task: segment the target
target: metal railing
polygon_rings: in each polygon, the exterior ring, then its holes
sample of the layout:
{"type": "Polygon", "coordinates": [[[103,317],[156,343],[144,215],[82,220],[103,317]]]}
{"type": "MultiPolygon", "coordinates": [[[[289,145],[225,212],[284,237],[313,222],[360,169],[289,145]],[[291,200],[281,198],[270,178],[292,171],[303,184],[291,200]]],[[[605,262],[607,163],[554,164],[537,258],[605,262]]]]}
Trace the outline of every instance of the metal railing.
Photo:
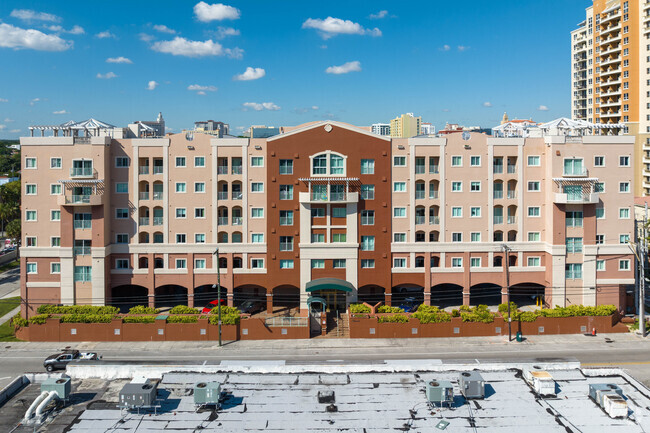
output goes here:
{"type": "Polygon", "coordinates": [[[153,194],[153,200],[162,200],[163,198],[163,192],[161,191],[154,191],[153,194]]]}
{"type": "Polygon", "coordinates": [[[218,166],[217,171],[218,174],[221,175],[227,175],[228,173],[228,166],[218,166]]]}
{"type": "Polygon", "coordinates": [[[415,194],[415,199],[424,199],[425,197],[425,191],[416,191],[415,194]]]}
{"type": "Polygon", "coordinates": [[[493,217],[494,221],[494,224],[502,224],[503,222],[503,216],[495,216],[493,217]]]}
{"type": "Polygon", "coordinates": [[[142,175],[148,175],[149,173],[149,166],[139,166],[139,174],[142,175]]]}
{"type": "Polygon", "coordinates": [[[228,217],[218,217],[217,220],[218,225],[219,225],[223,226],[228,225],[228,217]]]}
{"type": "Polygon", "coordinates": [[[79,247],[80,246],[76,246],[74,247],[73,248],[73,254],[76,256],[83,256],[90,255],[91,253],[91,247],[87,246],[79,247]]]}
{"type": "Polygon", "coordinates": [[[424,174],[425,172],[425,165],[416,165],[415,168],[415,174],[424,174]]]}
{"type": "MultiPolygon", "coordinates": [[[[283,226],[292,226],[293,224],[293,218],[281,217],[280,218],[280,225],[283,226]]],[[[363,216],[362,219],[363,221],[363,216]]]]}
{"type": "Polygon", "coordinates": [[[440,223],[440,219],[439,216],[430,216],[429,219],[429,223],[432,224],[438,224],[440,223]]]}
{"type": "Polygon", "coordinates": [[[163,166],[158,166],[154,165],[153,170],[153,174],[162,174],[163,172],[163,166]]]}
{"type": "Polygon", "coordinates": [[[139,199],[142,200],[149,200],[149,192],[140,192],[139,195],[139,199]]]}
{"type": "Polygon", "coordinates": [[[153,225],[155,226],[159,226],[163,225],[163,217],[153,217],[153,225]]]}
{"type": "Polygon", "coordinates": [[[510,199],[515,199],[517,195],[516,196],[516,191],[510,190],[508,191],[507,192],[507,198],[510,199]]]}
{"type": "Polygon", "coordinates": [[[574,166],[576,167],[566,168],[564,169],[563,176],[586,176],[588,175],[588,171],[586,167],[582,166],[574,166]]]}
{"type": "Polygon", "coordinates": [[[91,144],[91,137],[87,137],[81,136],[83,137],[73,137],[73,143],[76,144],[91,144]]]}
{"type": "Polygon", "coordinates": [[[508,174],[512,174],[516,173],[516,165],[508,164],[507,168],[507,172],[508,174]]]}
{"type": "Polygon", "coordinates": [[[503,165],[501,164],[494,164],[493,167],[493,173],[498,174],[504,173],[503,172],[503,165]]]}
{"type": "Polygon", "coordinates": [[[241,217],[234,217],[233,215],[232,220],[232,225],[234,226],[238,226],[243,224],[243,218],[241,217]]]}
{"type": "Polygon", "coordinates": [[[85,203],[89,204],[91,195],[73,195],[69,196],[66,196],[65,201],[66,199],[66,203],[85,203]]]}
{"type": "Polygon", "coordinates": [[[438,190],[434,190],[429,192],[429,198],[432,199],[437,199],[439,198],[439,194],[438,190]]]}
{"type": "Polygon", "coordinates": [[[510,224],[516,224],[517,220],[516,216],[508,216],[507,219],[507,223],[510,224]]]}
{"type": "Polygon", "coordinates": [[[415,224],[418,225],[425,224],[425,217],[423,216],[415,216],[415,224]]]}
{"type": "Polygon", "coordinates": [[[234,191],[232,191],[232,200],[241,200],[243,195],[242,192],[234,191]]]}
{"type": "Polygon", "coordinates": [[[232,166],[232,174],[242,174],[242,166],[232,166]]]}
{"type": "Polygon", "coordinates": [[[139,225],[142,226],[148,226],[150,221],[149,217],[140,217],[139,220],[139,225]]]}
{"type": "Polygon", "coordinates": [[[311,196],[311,200],[314,201],[344,201],[347,194],[343,193],[330,193],[312,192],[311,196]]]}
{"type": "Polygon", "coordinates": [[[503,197],[503,190],[494,190],[493,193],[493,198],[496,199],[502,199],[503,197]]]}
{"type": "Polygon", "coordinates": [[[268,327],[304,327],[308,326],[309,322],[309,318],[305,317],[295,317],[275,316],[277,317],[265,318],[265,325],[268,327]]]}
{"type": "Polygon", "coordinates": [[[94,170],[93,168],[81,167],[72,167],[74,168],[70,168],[70,177],[93,177],[94,175],[94,170]]]}
{"type": "Polygon", "coordinates": [[[437,165],[430,165],[429,169],[429,173],[432,174],[438,174],[439,172],[439,166],[437,165]]]}
{"type": "Polygon", "coordinates": [[[226,191],[218,191],[217,196],[218,200],[228,200],[228,192],[226,191]]]}
{"type": "Polygon", "coordinates": [[[73,223],[74,229],[91,229],[91,221],[89,220],[74,220],[74,225],[73,223]]]}

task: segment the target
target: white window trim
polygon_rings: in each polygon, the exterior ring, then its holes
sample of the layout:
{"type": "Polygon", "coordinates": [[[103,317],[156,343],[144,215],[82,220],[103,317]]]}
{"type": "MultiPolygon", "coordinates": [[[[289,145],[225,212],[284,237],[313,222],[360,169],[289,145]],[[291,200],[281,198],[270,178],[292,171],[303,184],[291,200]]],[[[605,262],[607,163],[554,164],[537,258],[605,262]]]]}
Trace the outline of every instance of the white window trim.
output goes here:
{"type": "Polygon", "coordinates": [[[179,258],[175,259],[175,269],[187,269],[187,259],[182,258],[179,258]],[[179,264],[179,262],[184,262],[184,267],[180,267],[179,264]]]}
{"type": "Polygon", "coordinates": [[[631,192],[631,183],[626,181],[622,182],[619,182],[619,188],[618,192],[621,193],[626,194],[630,194],[631,192]],[[627,187],[627,191],[621,191],[621,185],[624,185],[622,184],[627,184],[628,188],[627,187]]]}
{"type": "Polygon", "coordinates": [[[25,185],[25,195],[36,196],[38,193],[38,188],[36,183],[28,183],[26,184],[25,185]],[[34,186],[35,188],[34,187],[35,192],[33,193],[28,193],[28,187],[31,187],[29,186],[34,186]]]}
{"type": "Polygon", "coordinates": [[[393,268],[398,269],[400,269],[407,268],[408,264],[407,262],[407,258],[403,257],[397,257],[393,258],[393,268]],[[401,266],[397,266],[398,262],[397,264],[398,260],[400,263],[401,264],[403,260],[403,264],[405,265],[401,266]]]}
{"type": "Polygon", "coordinates": [[[392,164],[393,167],[407,167],[407,160],[406,155],[393,155],[393,159],[392,164]],[[402,165],[396,165],[395,162],[395,158],[403,158],[404,160],[404,164],[402,165]]]}
{"type": "Polygon", "coordinates": [[[183,194],[187,193],[187,183],[185,182],[175,182],[175,185],[174,192],[178,194],[183,194]],[[185,185],[184,191],[178,191],[178,185],[179,185],[181,184],[185,185]]]}
{"type": "Polygon", "coordinates": [[[375,173],[375,159],[365,158],[361,158],[360,163],[360,174],[369,175],[374,175],[375,173]],[[370,173],[363,173],[363,161],[372,161],[372,172],[370,173]]]}
{"type": "Polygon", "coordinates": [[[177,168],[186,168],[187,166],[187,157],[183,156],[175,156],[174,159],[174,167],[177,168]],[[184,165],[180,166],[178,164],[178,160],[179,158],[183,158],[185,163],[184,165]]]}
{"type": "Polygon", "coordinates": [[[458,269],[463,268],[463,258],[461,257],[452,257],[450,263],[451,268],[454,269],[458,269]],[[458,260],[460,265],[461,266],[454,266],[454,260],[458,260]]]}
{"type": "Polygon", "coordinates": [[[194,193],[205,194],[206,192],[206,182],[194,182],[194,193]],[[196,186],[200,184],[203,184],[203,191],[196,191],[196,186]]]}
{"type": "Polygon", "coordinates": [[[594,155],[594,167],[600,168],[606,166],[606,159],[605,155],[594,155]],[[596,165],[596,158],[597,158],[600,157],[603,159],[603,164],[601,165],[596,165]]]}
{"type": "Polygon", "coordinates": [[[602,194],[606,193],[606,183],[604,182],[596,182],[601,185],[602,185],[602,191],[597,193],[602,194]]]}
{"type": "Polygon", "coordinates": [[[115,243],[118,244],[128,244],[129,237],[128,233],[116,233],[115,236],[115,243]],[[118,242],[118,238],[121,236],[125,236],[127,237],[127,241],[126,243],[122,243],[118,242]]]}
{"type": "Polygon", "coordinates": [[[264,233],[251,233],[251,243],[263,244],[264,242],[264,233]],[[262,241],[260,242],[255,242],[254,243],[253,238],[258,235],[260,235],[262,237],[262,241]]]}
{"type": "Polygon", "coordinates": [[[127,258],[116,258],[115,263],[115,269],[130,269],[130,260],[127,258]],[[126,261],[126,267],[119,267],[117,263],[121,261],[126,261]]]}
{"type": "Polygon", "coordinates": [[[526,241],[529,242],[541,242],[541,232],[537,231],[528,231],[527,234],[526,241]],[[530,239],[530,235],[532,234],[537,234],[539,238],[538,240],[535,240],[531,241],[530,239]]]}
{"type": "Polygon", "coordinates": [[[62,195],[63,191],[62,185],[57,183],[53,183],[51,184],[50,185],[50,195],[59,196],[57,195],[62,195]],[[59,193],[53,194],[52,191],[52,186],[59,186],[61,190],[61,192],[59,193]]]}
{"type": "Polygon", "coordinates": [[[58,209],[50,209],[50,221],[55,221],[57,222],[61,220],[60,217],[60,210],[58,209]],[[56,212],[54,211],[59,212],[59,219],[52,219],[52,212],[56,212]]]}
{"type": "Polygon", "coordinates": [[[463,218],[463,207],[453,206],[455,207],[451,207],[451,218],[463,218]],[[458,216],[454,216],[454,209],[460,209],[460,215],[458,216]]]}
{"type": "Polygon", "coordinates": [[[50,169],[58,170],[62,170],[63,166],[62,162],[62,158],[60,157],[51,157],[50,160],[50,169]],[[57,159],[61,161],[61,163],[60,167],[52,167],[52,161],[57,159]]]}
{"type": "Polygon", "coordinates": [[[470,208],[470,212],[469,217],[472,218],[482,218],[482,210],[481,206],[471,206],[470,208]],[[472,209],[478,209],[478,215],[472,215],[472,209]]]}
{"type": "Polygon", "coordinates": [[[205,233],[195,233],[194,236],[194,243],[197,244],[202,244],[206,243],[205,241],[206,237],[205,233]],[[204,241],[202,242],[197,242],[197,236],[203,236],[204,241]]]}
{"type": "Polygon", "coordinates": [[[451,234],[452,242],[456,242],[458,241],[453,241],[454,235],[460,235],[460,241],[457,242],[463,242],[463,233],[461,232],[452,232],[451,234]]]}
{"type": "Polygon", "coordinates": [[[541,206],[528,206],[527,209],[527,217],[530,218],[540,218],[541,216],[541,206]],[[539,214],[537,215],[530,215],[530,209],[533,209],[531,208],[536,208],[539,210],[539,214]]]}
{"type": "Polygon", "coordinates": [[[618,166],[621,167],[630,167],[630,156],[626,155],[619,155],[618,162],[618,166]],[[621,157],[627,157],[628,159],[628,164],[626,165],[621,165],[621,157]]]}
{"type": "Polygon", "coordinates": [[[265,259],[263,258],[251,258],[251,269],[265,269],[265,259]],[[252,265],[253,261],[256,261],[261,262],[262,267],[258,267],[254,268],[252,265]]]}
{"type": "Polygon", "coordinates": [[[60,262],[51,262],[50,265],[50,274],[59,274],[61,273],[60,268],[60,262]],[[53,265],[54,265],[57,264],[59,265],[59,271],[57,272],[56,273],[53,269],[53,265]]]}
{"type": "Polygon", "coordinates": [[[472,193],[478,193],[482,192],[482,184],[480,180],[473,180],[471,181],[470,182],[470,188],[469,192],[472,193]],[[478,191],[473,191],[472,188],[472,184],[474,183],[478,183],[479,188],[478,191]]]}
{"type": "Polygon", "coordinates": [[[37,222],[38,220],[38,210],[28,209],[26,210],[25,211],[25,221],[28,222],[37,222]],[[28,219],[27,216],[29,212],[34,212],[35,219],[28,219]]]}
{"type": "Polygon", "coordinates": [[[470,232],[470,242],[481,242],[481,232],[470,232]],[[472,235],[478,235],[478,239],[480,240],[474,241],[472,239],[472,235]]]}
{"type": "Polygon", "coordinates": [[[529,267],[540,267],[541,265],[541,256],[528,256],[526,262],[526,266],[529,267]],[[530,261],[531,259],[535,259],[539,261],[539,264],[537,265],[530,265],[530,261]]]}
{"type": "Polygon", "coordinates": [[[280,270],[293,269],[294,269],[294,260],[292,259],[281,259],[280,262],[280,270]],[[290,266],[284,267],[282,266],[282,262],[284,262],[288,264],[290,264],[290,266]]]}
{"type": "Polygon", "coordinates": [[[250,167],[253,168],[264,168],[265,165],[264,156],[258,155],[251,155],[250,158],[250,167]],[[253,165],[252,160],[253,162],[253,158],[261,158],[262,160],[262,165],[253,165]]]}
{"type": "Polygon", "coordinates": [[[251,208],[251,219],[263,219],[264,217],[264,208],[251,208]],[[261,210],[262,212],[262,216],[254,216],[253,211],[255,210],[261,210]]]}
{"type": "Polygon", "coordinates": [[[407,216],[406,207],[393,207],[393,218],[407,218],[407,216]],[[404,215],[402,216],[396,216],[396,211],[399,209],[403,209],[404,211],[404,215]]]}
{"type": "Polygon", "coordinates": [[[37,236],[25,236],[25,247],[30,247],[28,248],[37,247],[38,243],[37,242],[37,236]],[[29,242],[28,243],[28,239],[33,239],[34,241],[34,245],[32,246],[28,246],[29,242]]]}
{"type": "Polygon", "coordinates": [[[265,189],[264,182],[259,182],[255,181],[257,182],[250,182],[251,187],[251,191],[249,191],[253,194],[257,193],[258,194],[262,193],[261,194],[265,193],[265,189]],[[255,184],[261,184],[262,186],[262,190],[260,191],[254,191],[253,189],[253,185],[255,184]]]}
{"type": "Polygon", "coordinates": [[[531,180],[527,181],[527,192],[541,192],[541,181],[535,180],[531,180]],[[530,187],[530,183],[533,182],[534,182],[538,184],[539,185],[539,189],[535,190],[531,190],[530,187]]]}
{"type": "Polygon", "coordinates": [[[61,237],[59,236],[51,236],[50,239],[50,247],[55,248],[59,248],[60,246],[61,241],[61,237]],[[58,238],[59,240],[59,246],[54,246],[53,244],[53,240],[58,238]]]}
{"type": "Polygon", "coordinates": [[[480,155],[471,155],[470,158],[470,167],[481,167],[482,165],[482,159],[480,155]],[[473,157],[478,157],[479,159],[479,163],[477,164],[472,164],[472,158],[475,158],[473,157]]]}
{"type": "Polygon", "coordinates": [[[454,181],[450,182],[450,192],[454,193],[458,193],[463,192],[463,182],[461,181],[454,181]],[[454,183],[456,183],[460,184],[460,189],[458,190],[454,190],[453,187],[454,183]]]}
{"type": "Polygon", "coordinates": [[[604,259],[597,259],[596,262],[596,270],[597,272],[606,271],[606,260],[604,259]],[[602,262],[603,263],[603,267],[602,269],[598,269],[598,262],[602,262]]]}
{"type": "Polygon", "coordinates": [[[454,167],[455,168],[459,167],[463,167],[463,159],[462,155],[451,155],[450,160],[450,167],[454,167]],[[459,165],[455,165],[453,164],[454,158],[460,158],[460,163],[459,165]]]}
{"type": "Polygon", "coordinates": [[[619,236],[619,245],[625,245],[629,243],[630,238],[630,234],[628,233],[620,233],[619,236]],[[622,236],[626,236],[628,237],[628,241],[625,243],[621,243],[620,241],[622,236]]]}
{"type": "Polygon", "coordinates": [[[626,220],[631,218],[631,212],[629,207],[622,207],[620,208],[619,209],[619,218],[617,219],[622,219],[626,220]],[[621,210],[627,210],[627,217],[621,217],[621,210]]]}
{"type": "Polygon", "coordinates": [[[205,168],[205,156],[195,156],[194,159],[194,168],[205,168]],[[203,158],[203,165],[196,165],[196,162],[197,158],[203,158]]]}
{"type": "Polygon", "coordinates": [[[187,208],[181,207],[177,207],[179,208],[175,208],[175,212],[174,213],[175,219],[187,219],[187,208]],[[185,210],[185,216],[183,217],[179,217],[177,212],[182,209],[185,210]]]}
{"type": "Polygon", "coordinates": [[[187,244],[187,234],[185,233],[176,233],[174,237],[176,245],[177,244],[187,244]],[[178,237],[181,236],[185,236],[185,242],[178,242],[178,237]]]}
{"type": "Polygon", "coordinates": [[[207,263],[206,259],[194,259],[194,268],[197,269],[206,269],[207,263]],[[197,266],[197,262],[198,264],[199,262],[203,262],[203,267],[197,266]]]}
{"type": "Polygon", "coordinates": [[[620,259],[619,261],[619,265],[618,270],[621,271],[630,271],[631,269],[630,263],[630,259],[620,259]],[[622,269],[621,266],[622,263],[627,263],[627,267],[626,269],[622,269]]]}
{"type": "Polygon", "coordinates": [[[482,266],[482,261],[481,257],[470,257],[470,268],[481,268],[482,266]],[[478,266],[472,265],[472,262],[478,260],[478,266]]]}
{"type": "Polygon", "coordinates": [[[393,243],[405,243],[407,240],[406,233],[404,232],[394,232],[393,235],[393,243]],[[403,235],[404,237],[404,241],[397,241],[396,239],[396,235],[403,235]]]}
{"type": "Polygon", "coordinates": [[[206,212],[205,207],[195,207],[194,210],[194,219],[206,219],[206,212]],[[199,209],[203,209],[203,216],[201,217],[197,217],[196,215],[196,211],[199,209]]]}
{"type": "Polygon", "coordinates": [[[526,162],[527,160],[527,166],[530,167],[540,167],[541,165],[541,155],[527,155],[526,162]],[[535,164],[530,164],[530,159],[531,157],[538,158],[537,161],[539,163],[535,164]]]}
{"type": "Polygon", "coordinates": [[[26,269],[27,267],[27,272],[25,272],[29,275],[34,274],[38,274],[38,263],[34,262],[31,262],[27,264],[26,269]],[[32,272],[29,271],[30,264],[31,265],[33,265],[35,270],[32,272]]]}
{"type": "Polygon", "coordinates": [[[374,269],[375,267],[375,263],[374,259],[361,259],[361,269],[374,269]],[[372,266],[363,266],[363,264],[364,262],[369,264],[372,263],[372,266]]]}
{"type": "Polygon", "coordinates": [[[397,182],[393,182],[393,188],[392,192],[395,193],[406,193],[408,190],[406,182],[402,181],[395,181],[397,182]],[[394,187],[398,184],[404,184],[404,190],[397,191],[394,187]]]}
{"type": "Polygon", "coordinates": [[[38,167],[38,162],[36,157],[25,157],[24,168],[27,169],[37,169],[38,167]],[[28,167],[27,164],[27,160],[31,160],[32,158],[34,161],[34,166],[32,167],[28,167]]]}

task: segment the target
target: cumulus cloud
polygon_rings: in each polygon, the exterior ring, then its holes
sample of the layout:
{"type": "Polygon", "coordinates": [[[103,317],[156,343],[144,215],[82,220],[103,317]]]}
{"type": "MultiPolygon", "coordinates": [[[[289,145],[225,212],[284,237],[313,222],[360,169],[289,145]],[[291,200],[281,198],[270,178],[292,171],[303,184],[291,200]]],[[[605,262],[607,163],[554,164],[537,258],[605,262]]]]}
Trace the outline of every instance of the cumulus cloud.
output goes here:
{"type": "Polygon", "coordinates": [[[225,27],[219,26],[215,32],[213,32],[215,38],[220,40],[230,36],[236,36],[240,35],[240,31],[237,29],[230,27],[225,27]]]}
{"type": "Polygon", "coordinates": [[[265,102],[261,103],[251,102],[246,102],[242,104],[245,110],[251,109],[257,111],[269,110],[270,111],[277,111],[281,109],[281,107],[272,102],[265,102]]]}
{"type": "Polygon", "coordinates": [[[491,102],[487,101],[483,103],[483,107],[491,107],[493,106],[491,102]]]}
{"type": "Polygon", "coordinates": [[[59,111],[54,111],[53,114],[58,115],[67,114],[69,113],[65,110],[57,110],[59,111]]]}
{"type": "Polygon", "coordinates": [[[261,78],[265,76],[265,70],[262,68],[257,68],[247,67],[244,73],[235,75],[232,80],[239,81],[245,81],[256,80],[261,78]]]}
{"type": "Polygon", "coordinates": [[[221,56],[225,55],[234,58],[241,58],[244,51],[238,48],[229,49],[225,49],[221,44],[210,39],[205,41],[196,41],[188,40],[182,37],[177,37],[170,41],[162,41],[156,42],[150,47],[155,51],[181,56],[192,57],[221,56]]]}
{"type": "Polygon", "coordinates": [[[112,33],[109,31],[103,31],[98,33],[94,36],[100,39],[111,38],[116,38],[116,36],[112,33]]]}
{"type": "Polygon", "coordinates": [[[0,131],[4,130],[5,128],[6,130],[6,125],[2,124],[0,124],[0,131]]]}
{"type": "Polygon", "coordinates": [[[374,14],[372,14],[368,17],[371,19],[382,19],[384,18],[388,15],[388,11],[386,10],[382,10],[374,14]]]}
{"type": "Polygon", "coordinates": [[[235,20],[240,18],[240,10],[234,7],[219,3],[211,4],[201,1],[195,5],[193,9],[196,17],[199,21],[204,22],[228,20],[235,20]]]}
{"type": "Polygon", "coordinates": [[[106,61],[107,63],[126,64],[132,64],[133,62],[129,59],[125,57],[120,56],[120,57],[107,58],[106,61]]]}
{"type": "Polygon", "coordinates": [[[139,39],[144,42],[150,42],[156,38],[152,35],[151,35],[144,33],[139,33],[138,36],[139,39]]]}
{"type": "Polygon", "coordinates": [[[549,108],[548,107],[544,105],[540,105],[538,108],[539,111],[549,111],[549,108]]]}
{"type": "Polygon", "coordinates": [[[16,18],[26,21],[40,21],[57,22],[61,21],[61,18],[55,15],[47,13],[34,11],[29,9],[15,9],[11,12],[10,16],[16,18]]]}
{"type": "Polygon", "coordinates": [[[441,110],[444,112],[448,112],[451,111],[447,108],[445,108],[441,110]]]}
{"type": "Polygon", "coordinates": [[[188,85],[187,90],[191,91],[195,91],[197,95],[206,95],[206,92],[215,92],[219,89],[216,87],[211,85],[207,86],[203,85],[194,84],[189,86],[188,85]]]}
{"type": "Polygon", "coordinates": [[[314,110],[319,110],[319,107],[315,105],[311,107],[313,111],[314,110]]]}
{"type": "Polygon", "coordinates": [[[108,72],[104,74],[98,73],[96,76],[96,78],[103,79],[110,79],[115,78],[118,76],[114,73],[112,72],[108,72]]]}
{"type": "Polygon", "coordinates": [[[162,33],[174,34],[177,32],[176,31],[170,28],[165,25],[155,25],[153,26],[154,30],[155,30],[162,33]]]}
{"type": "Polygon", "coordinates": [[[152,80],[148,82],[147,86],[147,90],[149,90],[151,91],[155,89],[159,84],[159,83],[153,80],[152,80]]]}
{"type": "Polygon", "coordinates": [[[446,44],[444,45],[439,49],[442,51],[449,51],[451,49],[450,45],[446,44]]]}
{"type": "Polygon", "coordinates": [[[471,47],[459,45],[457,48],[459,52],[463,52],[469,49],[471,47]]]}
{"type": "Polygon", "coordinates": [[[41,101],[41,99],[39,98],[35,98],[30,101],[30,105],[33,106],[37,103],[41,101]]]}
{"type": "Polygon", "coordinates": [[[303,29],[316,29],[323,39],[328,39],[339,34],[349,34],[366,35],[366,34],[377,37],[382,35],[381,30],[377,28],[371,29],[364,28],[358,23],[348,20],[344,20],[330,16],[325,19],[316,19],[308,18],[302,25],[303,29]]]}
{"type": "Polygon", "coordinates": [[[353,61],[351,62],[347,62],[342,65],[338,66],[330,66],[324,71],[329,74],[345,74],[351,72],[358,72],[362,70],[361,65],[359,61],[353,61]]]}
{"type": "Polygon", "coordinates": [[[2,23],[0,25],[0,47],[7,48],[12,48],[16,50],[23,49],[31,49],[41,51],[64,51],[73,47],[73,42],[65,40],[55,35],[49,35],[34,29],[25,29],[2,23]]]}
{"type": "Polygon", "coordinates": [[[54,32],[62,33],[75,34],[73,35],[85,34],[85,31],[81,26],[77,25],[73,26],[73,28],[69,30],[64,29],[62,26],[58,25],[49,25],[51,26],[46,26],[47,29],[54,32]]]}

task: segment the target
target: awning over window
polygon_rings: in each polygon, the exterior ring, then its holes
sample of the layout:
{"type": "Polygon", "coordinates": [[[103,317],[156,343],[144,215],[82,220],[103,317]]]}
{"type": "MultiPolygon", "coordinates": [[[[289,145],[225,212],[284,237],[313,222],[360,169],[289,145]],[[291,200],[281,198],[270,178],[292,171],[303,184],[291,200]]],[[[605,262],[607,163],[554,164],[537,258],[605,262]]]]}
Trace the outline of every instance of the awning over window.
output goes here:
{"type": "Polygon", "coordinates": [[[352,292],[354,288],[352,284],[344,280],[339,279],[335,278],[321,278],[310,281],[306,285],[306,292],[312,292],[318,290],[337,290],[345,292],[352,292]]]}
{"type": "Polygon", "coordinates": [[[308,298],[307,303],[308,307],[311,307],[311,304],[314,303],[320,303],[323,307],[327,306],[327,302],[324,298],[312,296],[308,298]]]}

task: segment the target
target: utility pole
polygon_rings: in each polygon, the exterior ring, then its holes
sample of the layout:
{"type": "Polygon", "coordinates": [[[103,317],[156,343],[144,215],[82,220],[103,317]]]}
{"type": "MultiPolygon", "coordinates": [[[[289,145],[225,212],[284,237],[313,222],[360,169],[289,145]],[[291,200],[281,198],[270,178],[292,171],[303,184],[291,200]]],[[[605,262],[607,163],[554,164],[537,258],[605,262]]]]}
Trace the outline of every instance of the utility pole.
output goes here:
{"type": "Polygon", "coordinates": [[[505,257],[506,279],[507,297],[508,317],[508,324],[509,342],[513,341],[512,340],[511,335],[511,324],[512,320],[511,315],[510,289],[509,274],[509,252],[510,248],[504,244],[503,249],[505,253],[505,257]]]}
{"type": "Polygon", "coordinates": [[[646,202],[642,228],[642,238],[638,243],[640,251],[640,280],[639,285],[640,289],[639,304],[639,325],[642,337],[646,337],[645,314],[645,276],[647,248],[647,228],[648,206],[646,202]]]}
{"type": "MultiPolygon", "coordinates": [[[[220,348],[222,345],[222,326],[221,305],[222,301],[221,297],[220,274],[219,252],[219,248],[216,248],[214,253],[212,253],[216,256],[217,276],[217,293],[218,297],[217,301],[218,307],[218,344],[220,348]]],[[[212,288],[215,288],[214,284],[212,288]]]]}

